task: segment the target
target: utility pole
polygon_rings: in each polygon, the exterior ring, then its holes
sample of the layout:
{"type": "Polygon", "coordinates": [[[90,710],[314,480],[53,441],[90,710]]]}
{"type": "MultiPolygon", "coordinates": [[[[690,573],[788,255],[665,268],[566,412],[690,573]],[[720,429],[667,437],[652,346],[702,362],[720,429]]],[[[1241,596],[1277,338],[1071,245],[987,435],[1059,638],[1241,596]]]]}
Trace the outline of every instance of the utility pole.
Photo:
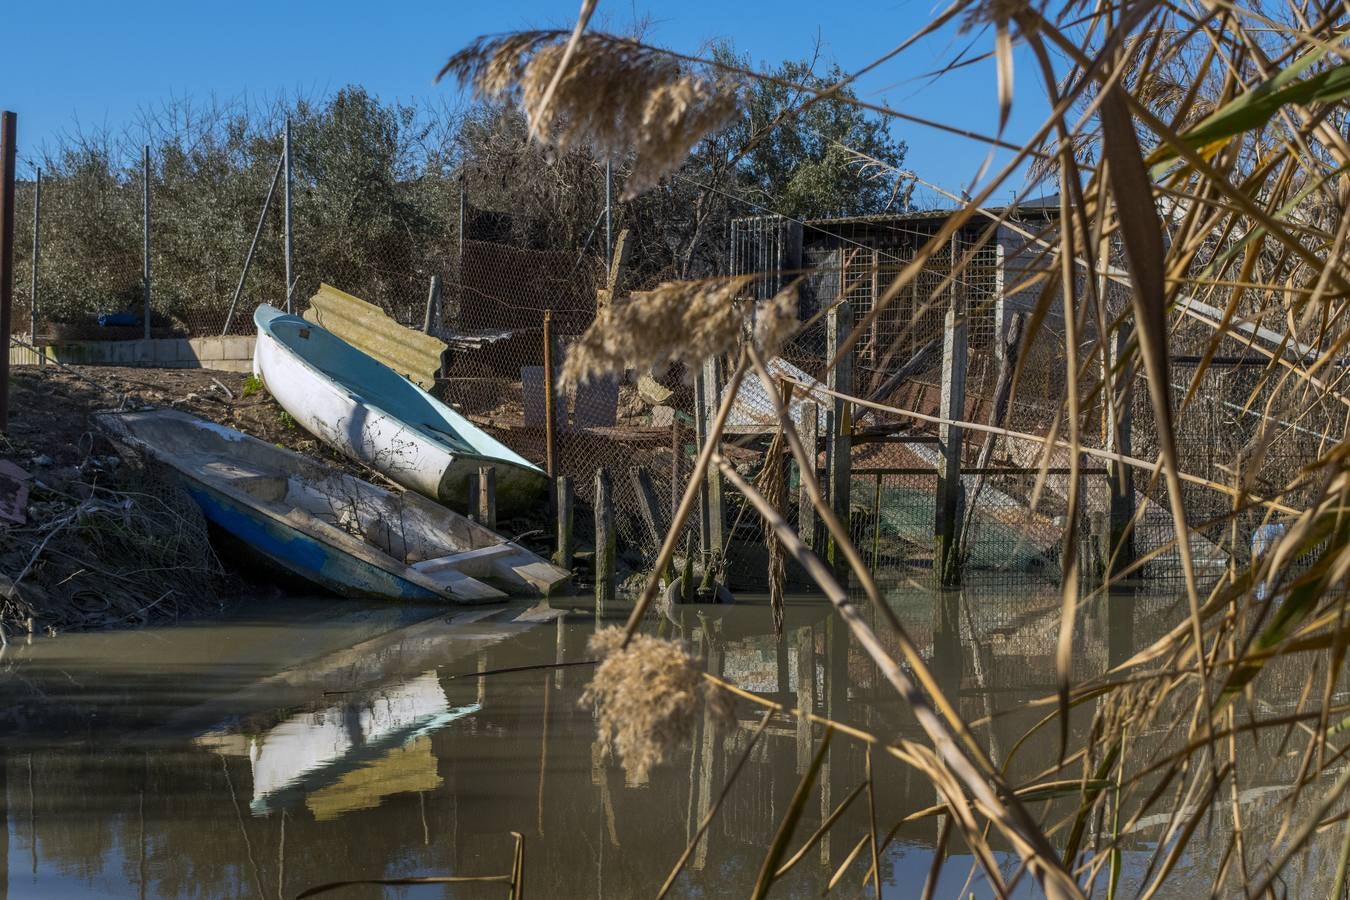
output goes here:
{"type": "Polygon", "coordinates": [[[151,335],[151,239],[150,234],[151,224],[150,147],[146,144],[143,151],[143,337],[148,341],[151,335]]]}
{"type": "Polygon", "coordinates": [[[9,352],[12,302],[16,137],[17,115],[5,110],[0,116],[0,330],[6,337],[5,353],[0,356],[0,432],[8,432],[9,352]]]}
{"type": "Polygon", "coordinates": [[[285,123],[283,153],[284,159],[284,256],[285,282],[285,307],[288,314],[294,313],[293,298],[294,281],[292,272],[293,260],[292,202],[292,170],[291,123],[288,116],[285,123]]]}

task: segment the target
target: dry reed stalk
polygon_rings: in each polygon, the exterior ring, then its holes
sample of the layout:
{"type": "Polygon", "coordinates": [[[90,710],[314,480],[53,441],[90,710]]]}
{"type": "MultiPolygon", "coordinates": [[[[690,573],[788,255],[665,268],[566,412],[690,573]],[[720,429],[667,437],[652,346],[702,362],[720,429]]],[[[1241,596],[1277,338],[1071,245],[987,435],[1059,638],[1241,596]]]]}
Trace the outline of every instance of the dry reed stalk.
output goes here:
{"type": "MultiPolygon", "coordinates": [[[[1051,94],[1051,110],[1027,142],[958,204],[862,316],[842,348],[850,350],[959,231],[976,235],[900,333],[907,338],[921,315],[968,281],[975,254],[1001,231],[1025,236],[1038,254],[1023,288],[1040,291],[1027,331],[1033,340],[1058,299],[1071,339],[1060,410],[1047,436],[963,422],[968,430],[1041,443],[1044,464],[1053,450],[1080,453],[1150,471],[1149,496],[1163,486],[1187,585],[1188,618],[1102,679],[1073,686],[1067,678],[1075,649],[1067,640],[1080,599],[1069,584],[1062,599],[1057,694],[1029,706],[1053,710],[1015,743],[1001,771],[1035,733],[1058,725],[1062,757],[1028,785],[999,795],[1011,809],[987,807],[977,789],[980,778],[1001,783],[957,711],[947,704],[897,621],[901,652],[937,709],[919,715],[936,749],[886,747],[889,754],[921,769],[951,809],[943,840],[958,826],[998,890],[1006,890],[974,810],[996,824],[1047,888],[1094,890],[1096,873],[1109,865],[1112,895],[1120,877],[1120,840],[1161,805],[1166,833],[1143,874],[1142,893],[1160,894],[1226,777],[1241,830],[1261,828],[1239,805],[1237,789],[1267,757],[1237,752],[1238,741],[1269,735],[1298,756],[1297,776],[1281,793],[1280,852],[1242,892],[1264,894],[1295,860],[1312,858],[1310,845],[1346,785],[1342,776],[1310,811],[1306,802],[1347,752],[1332,739],[1349,729],[1331,691],[1350,644],[1343,585],[1350,571],[1350,450],[1335,435],[1317,446],[1303,471],[1271,471],[1276,444],[1331,406],[1350,407],[1343,359],[1350,346],[1350,281],[1343,260],[1350,238],[1350,142],[1343,136],[1350,85],[1343,9],[1223,6],[1205,17],[1167,0],[1157,4],[1045,8],[1026,3],[957,3],[938,18],[990,24],[1001,129],[1013,99],[1010,46],[1024,44],[1051,94]],[[1255,437],[1218,479],[1187,473],[1177,441],[1218,357],[1236,346],[1271,363],[1237,407],[1263,415],[1255,437]],[[1216,522],[1196,523],[1183,487],[1227,495],[1227,553],[1240,553],[1240,519],[1259,507],[1291,518],[1287,533],[1263,559],[1238,563],[1203,597],[1189,556],[1191,535],[1216,522]],[[1152,461],[1090,447],[1086,416],[1096,396],[1110,407],[1137,371],[1143,371],[1162,453],[1152,461]],[[1059,217],[1040,233],[987,206],[1031,158],[1061,184],[1059,217]],[[1024,834],[1013,801],[1069,789],[1072,766],[1080,766],[1079,801],[1060,823],[1067,856],[1024,834]],[[1307,676],[1294,715],[1238,716],[1263,679],[1292,663],[1316,665],[1323,689],[1307,676]],[[1200,358],[1177,404],[1168,357],[1182,326],[1201,335],[1200,358]],[[1113,833],[1092,861],[1078,860],[1088,823],[1110,806],[1113,833]],[[1133,323],[1137,336],[1117,366],[1106,352],[1115,330],[1133,323]],[[1067,729],[1068,712],[1090,702],[1098,706],[1084,738],[1067,729]],[[1088,880],[1073,887],[1057,879],[1061,864],[1088,880]],[[1089,394],[1078,387],[1091,366],[1104,371],[1089,394]],[[1125,306],[1109,306],[1108,287],[1131,291],[1125,306]],[[1257,585],[1281,601],[1260,603],[1257,585]],[[1115,772],[1113,792],[1096,775],[1115,772]]],[[[717,103],[671,73],[671,65],[700,61],[596,36],[578,36],[566,67],[563,31],[473,48],[451,68],[489,93],[527,95],[544,138],[557,146],[638,149],[643,176],[678,163],[681,141],[670,139],[671,122],[695,122],[717,103]],[[631,67],[631,96],[602,111],[582,85],[615,84],[631,67]],[[642,125],[647,109],[674,110],[642,125]]],[[[775,404],[785,442],[799,463],[806,457],[764,363],[770,341],[759,334],[745,350],[775,404]]],[[[1245,856],[1255,830],[1229,839],[1209,892],[1229,893],[1248,873],[1245,856]]],[[[827,527],[848,553],[847,531],[829,512],[813,479],[803,480],[827,527]]],[[[682,504],[686,514],[722,431],[718,425],[682,504]]],[[[778,529],[775,505],[722,469],[778,529]]],[[[848,555],[872,604],[889,613],[860,560],[848,555]]],[[[726,311],[699,313],[709,331],[734,330],[726,311]]],[[[880,853],[873,828],[830,880],[831,888],[868,843],[880,853]]],[[[940,419],[848,397],[858,406],[934,422],[940,419]]],[[[594,355],[604,367],[624,363],[622,352],[598,343],[594,355]]],[[[856,100],[859,107],[909,122],[900,112],[856,100]]],[[[875,358],[890,360],[904,343],[898,337],[875,358]]],[[[937,884],[939,851],[925,889],[937,884]]],[[[891,682],[909,700],[915,685],[891,682]]],[[[966,134],[995,148],[1000,138],[966,134]]],[[[1344,879],[1346,842],[1335,881],[1344,879]]]]}

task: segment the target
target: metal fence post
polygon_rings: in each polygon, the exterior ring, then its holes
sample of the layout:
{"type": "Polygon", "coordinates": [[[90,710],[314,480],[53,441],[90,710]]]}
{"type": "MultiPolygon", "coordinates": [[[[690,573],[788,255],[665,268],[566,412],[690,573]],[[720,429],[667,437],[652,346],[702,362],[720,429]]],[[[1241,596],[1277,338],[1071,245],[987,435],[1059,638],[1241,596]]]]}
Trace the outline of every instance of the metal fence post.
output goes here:
{"type": "Polygon", "coordinates": [[[613,185],[613,178],[612,161],[606,159],[605,172],[605,257],[607,270],[611,269],[613,256],[612,207],[613,185]]]}
{"type": "Polygon", "coordinates": [[[284,258],[285,280],[285,307],[288,314],[294,313],[293,297],[294,283],[293,273],[292,178],[291,123],[287,116],[284,129],[283,151],[284,185],[283,189],[284,207],[284,258]]]}
{"type": "Polygon", "coordinates": [[[16,137],[17,114],[5,110],[0,116],[0,330],[6,337],[6,351],[0,359],[0,432],[8,432],[9,378],[9,354],[12,304],[16,137]]]}
{"type": "Polygon", "coordinates": [[[464,272],[466,201],[466,181],[462,170],[457,178],[459,187],[457,233],[455,305],[454,314],[454,324],[457,328],[462,311],[464,294],[464,272]]]}
{"type": "Polygon", "coordinates": [[[45,355],[37,346],[36,328],[38,317],[38,278],[40,247],[41,191],[42,175],[40,167],[36,171],[34,187],[33,237],[32,242],[30,296],[30,328],[29,333],[30,343],[38,354],[38,364],[45,364],[45,355]]]}
{"type": "Polygon", "coordinates": [[[551,318],[551,310],[545,309],[543,320],[543,358],[545,397],[545,468],[547,476],[552,479],[556,473],[555,395],[554,397],[555,383],[553,360],[553,338],[551,318]]]}
{"type": "Polygon", "coordinates": [[[430,279],[430,283],[425,313],[423,331],[429,335],[433,333],[433,326],[437,324],[440,309],[441,291],[441,280],[439,274],[433,274],[430,279]]]}
{"type": "Polygon", "coordinates": [[[246,280],[276,188],[284,167],[285,159],[284,154],[278,161],[273,178],[269,186],[254,234],[244,262],[239,281],[222,329],[222,335],[228,334],[237,304],[242,295],[246,280]]]}
{"type": "MultiPolygon", "coordinates": [[[[151,226],[151,185],[150,148],[148,144],[143,147],[143,338],[149,341],[151,334],[151,240],[150,234],[151,226]]],[[[148,346],[145,352],[149,353],[148,346]]]]}

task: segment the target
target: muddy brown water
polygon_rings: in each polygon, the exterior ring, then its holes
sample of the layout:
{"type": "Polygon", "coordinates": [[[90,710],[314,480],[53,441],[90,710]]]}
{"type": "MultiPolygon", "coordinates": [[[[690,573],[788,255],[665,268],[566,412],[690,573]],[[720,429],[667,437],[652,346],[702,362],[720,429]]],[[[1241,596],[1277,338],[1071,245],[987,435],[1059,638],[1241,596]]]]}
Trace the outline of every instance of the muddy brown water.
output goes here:
{"type": "MultiPolygon", "coordinates": [[[[468,610],[367,604],[319,598],[242,604],[227,617],[133,632],[78,634],[9,647],[0,658],[0,824],[0,897],[290,897],[310,886],[342,879],[507,872],[514,830],[525,835],[526,897],[638,897],[654,895],[743,750],[762,713],[743,702],[735,727],[699,723],[688,745],[638,784],[601,751],[590,712],[577,705],[590,667],[480,675],[480,671],[585,659],[595,617],[521,608],[468,610]]],[[[944,595],[898,587],[888,594],[948,694],[968,720],[994,717],[978,736],[1015,782],[1029,780],[1054,760],[1058,730],[1048,729],[1013,752],[1016,739],[1043,714],[1027,703],[1051,692],[1059,597],[1053,585],[1004,584],[944,595]]],[[[783,639],[774,639],[766,606],[692,607],[648,623],[651,630],[687,639],[721,675],[749,690],[892,737],[921,738],[917,726],[819,597],[792,597],[783,639]]],[[[753,884],[767,845],[819,744],[820,734],[794,719],[775,718],[672,894],[683,897],[745,896],[753,884]]],[[[1075,676],[1094,676],[1166,630],[1185,614],[1169,596],[1130,593],[1094,604],[1083,614],[1076,643],[1075,676]]],[[[817,897],[867,828],[866,797],[859,797],[825,839],[774,888],[774,896],[817,897]]],[[[940,820],[926,818],[901,827],[880,861],[885,896],[917,897],[932,861],[940,820]]],[[[864,779],[864,755],[846,739],[833,742],[792,843],[794,848],[864,779]]],[[[933,786],[908,767],[878,757],[876,802],[881,830],[936,801],[933,786]]],[[[1184,897],[1208,885],[1227,847],[1227,820],[1220,811],[1197,835],[1165,893],[1184,897]]],[[[1259,782],[1241,785],[1254,841],[1299,762],[1264,739],[1253,751],[1272,757],[1259,782]]],[[[501,897],[500,884],[342,889],[334,897],[501,897]]],[[[1147,820],[1125,841],[1124,896],[1132,895],[1167,822],[1147,820]]],[[[936,896],[988,896],[988,885],[954,841],[936,896]]],[[[1316,896],[1334,870],[1339,837],[1286,879],[1291,896],[1316,896]]],[[[834,895],[862,896],[867,853],[850,864],[834,895]]],[[[1035,807],[1048,823],[1058,822],[1070,808],[1052,803],[1035,807]]],[[[1004,855],[1005,875],[1013,877],[1017,861],[1004,855]]],[[[1024,878],[1014,893],[1035,895],[1024,878]]]]}

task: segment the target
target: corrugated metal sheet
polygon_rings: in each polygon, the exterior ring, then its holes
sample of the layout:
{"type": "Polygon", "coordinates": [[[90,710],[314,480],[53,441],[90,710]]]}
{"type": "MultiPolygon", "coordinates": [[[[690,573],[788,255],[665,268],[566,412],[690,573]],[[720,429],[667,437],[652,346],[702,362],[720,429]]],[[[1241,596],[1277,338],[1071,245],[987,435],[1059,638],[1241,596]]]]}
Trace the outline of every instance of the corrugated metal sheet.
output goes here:
{"type": "Polygon", "coordinates": [[[310,307],[303,314],[306,319],[335,334],[347,342],[428,390],[434,386],[447,346],[442,340],[398,324],[378,307],[327,284],[321,284],[319,291],[311,298],[310,307]]]}

